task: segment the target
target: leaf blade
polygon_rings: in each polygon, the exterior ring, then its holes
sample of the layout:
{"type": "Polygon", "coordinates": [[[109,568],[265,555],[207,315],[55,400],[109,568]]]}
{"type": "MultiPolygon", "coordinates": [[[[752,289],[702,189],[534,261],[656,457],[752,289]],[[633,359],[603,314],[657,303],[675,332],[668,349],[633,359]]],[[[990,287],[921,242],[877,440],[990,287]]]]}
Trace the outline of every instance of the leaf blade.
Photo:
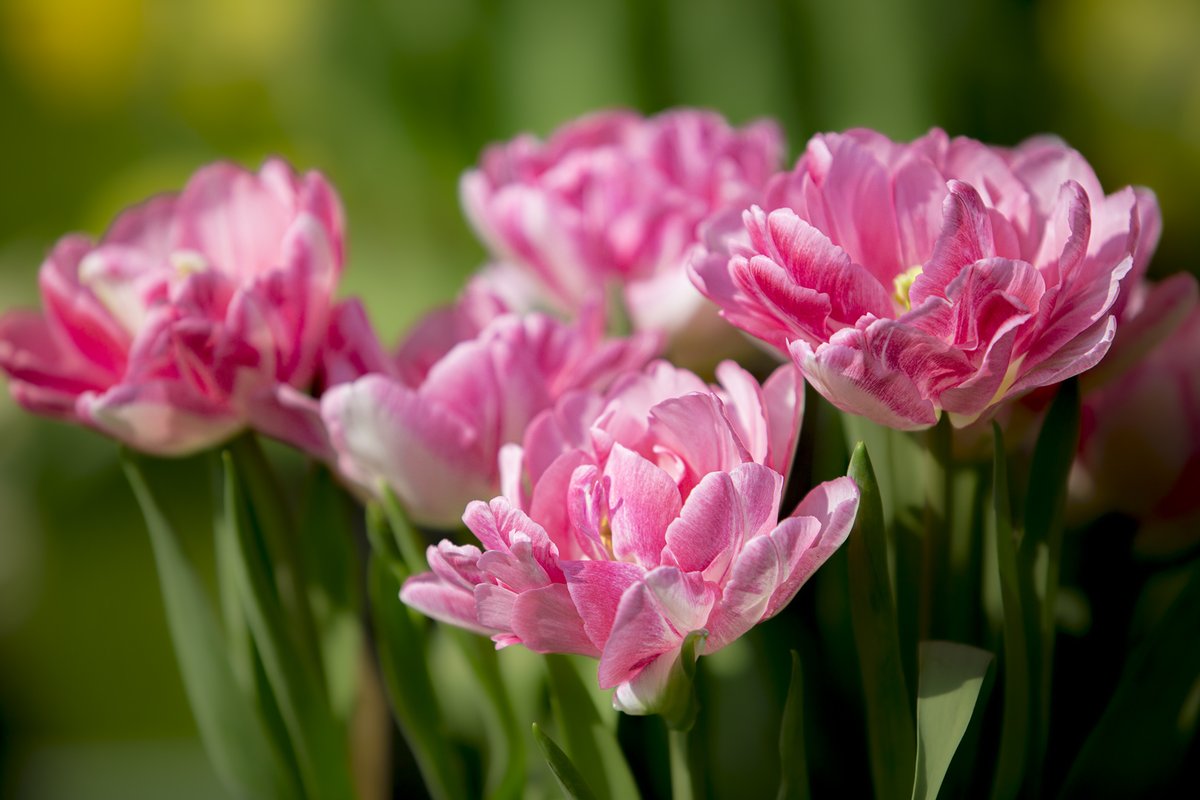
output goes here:
{"type": "Polygon", "coordinates": [[[553,774],[566,795],[573,800],[594,800],[594,795],[576,766],[562,749],[546,734],[541,730],[537,723],[533,723],[532,728],[533,736],[553,774]]]}
{"type": "Polygon", "coordinates": [[[809,800],[810,791],[804,730],[802,665],[797,651],[791,650],[791,676],[781,722],[779,745],[781,769],[781,778],[777,800],[809,800]]]}
{"type": "Polygon", "coordinates": [[[917,706],[917,734],[915,775],[912,800],[935,800],[960,743],[983,698],[987,674],[994,659],[993,654],[977,648],[950,642],[922,642],[920,646],[920,667],[917,706]]]}
{"type": "Polygon", "coordinates": [[[905,675],[894,596],[887,561],[887,536],[879,487],[866,447],[860,442],[853,452],[848,473],[859,487],[861,497],[857,519],[848,543],[848,559],[850,572],[852,625],[860,663],[867,714],[868,742],[872,774],[877,795],[896,797],[907,795],[911,788],[915,749],[914,725],[905,675]]]}
{"type": "Polygon", "coordinates": [[[187,562],[171,526],[162,513],[141,470],[131,454],[123,450],[121,463],[149,530],[166,615],[183,682],[205,750],[225,785],[240,796],[298,796],[296,787],[285,776],[277,753],[273,752],[261,720],[254,713],[254,704],[247,704],[227,655],[223,634],[198,576],[187,562]]]}
{"type": "Polygon", "coordinates": [[[545,660],[555,721],[566,746],[565,749],[597,797],[618,799],[639,797],[637,787],[627,762],[613,733],[604,723],[578,673],[567,656],[559,654],[546,654],[545,660]]]}

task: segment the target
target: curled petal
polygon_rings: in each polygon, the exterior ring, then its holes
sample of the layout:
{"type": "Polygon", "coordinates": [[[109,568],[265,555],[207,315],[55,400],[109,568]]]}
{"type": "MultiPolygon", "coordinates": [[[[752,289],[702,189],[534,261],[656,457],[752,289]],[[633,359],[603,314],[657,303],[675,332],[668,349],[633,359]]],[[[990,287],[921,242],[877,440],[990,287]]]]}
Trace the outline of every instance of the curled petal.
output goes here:
{"type": "Polygon", "coordinates": [[[473,592],[460,586],[447,583],[432,573],[425,573],[407,579],[400,590],[400,600],[411,607],[434,619],[485,635],[491,635],[499,631],[481,624],[476,611],[476,600],[473,592]]]}

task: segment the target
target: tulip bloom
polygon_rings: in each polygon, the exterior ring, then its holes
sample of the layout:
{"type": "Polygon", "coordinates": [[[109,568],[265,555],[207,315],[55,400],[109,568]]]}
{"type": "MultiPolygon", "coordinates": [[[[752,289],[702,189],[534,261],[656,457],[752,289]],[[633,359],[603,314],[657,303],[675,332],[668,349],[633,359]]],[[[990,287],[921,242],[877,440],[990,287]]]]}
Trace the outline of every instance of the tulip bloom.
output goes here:
{"type": "Polygon", "coordinates": [[[501,456],[505,496],[469,505],[463,519],[485,549],[443,542],[427,551],[431,572],[409,579],[401,591],[402,600],[434,618],[492,636],[498,647],[519,643],[537,652],[575,653],[599,658],[599,684],[614,690],[614,707],[636,715],[662,710],[668,679],[688,632],[706,631],[705,653],[716,651],[784,608],[805,581],[844,542],[857,512],[858,490],[848,477],[817,486],[786,519],[779,520],[782,491],[799,425],[795,370],[784,366],[763,387],[731,361],[720,366],[721,387],[708,386],[692,374],[658,361],[642,373],[624,377],[605,396],[580,391],[566,396],[530,424],[522,446],[509,446],[501,456]]]}
{"type": "Polygon", "coordinates": [[[563,126],[544,142],[527,135],[486,150],[479,167],[466,173],[461,182],[462,201],[467,216],[500,265],[492,269],[493,279],[502,292],[524,282],[527,302],[540,301],[570,312],[604,297],[609,286],[620,286],[635,329],[674,332],[690,325],[706,304],[688,283],[683,262],[685,253],[695,242],[699,223],[711,214],[728,207],[742,207],[756,199],[782,161],[782,137],[774,122],[759,122],[737,131],[715,113],[681,109],[646,119],[627,111],[609,111],[588,116],[563,126]]]}
{"type": "Polygon", "coordinates": [[[988,414],[1003,400],[1088,370],[1105,355],[1113,338],[1122,278],[1147,262],[1156,240],[1159,212],[1150,192],[1126,188],[1106,197],[1089,165],[1076,152],[1053,140],[1035,138],[1009,151],[935,131],[907,145],[868,130],[814,136],[794,170],[774,178],[764,205],[745,211],[739,224],[727,218],[715,221],[689,264],[693,281],[729,321],[790,356],[817,390],[839,408],[903,430],[932,426],[944,410],[959,427],[988,414]]]}
{"type": "Polygon", "coordinates": [[[341,473],[373,496],[390,486],[417,523],[443,528],[456,527],[467,501],[492,496],[499,487],[498,454],[502,445],[520,440],[528,423],[568,390],[605,387],[617,374],[642,366],[658,350],[657,336],[641,335],[626,339],[604,339],[598,315],[591,313],[572,326],[540,314],[508,314],[500,301],[474,285],[453,308],[434,312],[419,323],[399,349],[396,359],[388,359],[364,331],[354,310],[340,317],[338,329],[350,346],[337,353],[329,370],[330,380],[339,383],[322,394],[320,408],[341,473]],[[354,379],[354,370],[361,368],[369,372],[354,379]]]}
{"type": "Polygon", "coordinates": [[[1116,510],[1134,517],[1140,524],[1136,545],[1146,552],[1170,552],[1196,542],[1200,519],[1200,421],[1200,312],[1195,279],[1189,275],[1178,275],[1154,287],[1139,286],[1123,316],[1118,336],[1105,367],[1102,385],[1089,386],[1083,400],[1080,446],[1071,482],[1074,513],[1088,515],[1116,510]],[[1147,349],[1145,340],[1160,340],[1147,349]]]}
{"type": "Polygon", "coordinates": [[[98,243],[78,234],[61,239],[43,264],[39,278],[45,313],[13,312],[0,320],[0,365],[9,376],[12,394],[21,405],[36,413],[79,422],[152,454],[180,455],[212,447],[247,425],[286,438],[297,422],[292,400],[314,380],[328,324],[330,299],[343,264],[343,213],[334,189],[315,171],[298,176],[283,161],[268,160],[257,174],[222,162],[195,173],[181,194],[156,197],[121,214],[98,243]]]}

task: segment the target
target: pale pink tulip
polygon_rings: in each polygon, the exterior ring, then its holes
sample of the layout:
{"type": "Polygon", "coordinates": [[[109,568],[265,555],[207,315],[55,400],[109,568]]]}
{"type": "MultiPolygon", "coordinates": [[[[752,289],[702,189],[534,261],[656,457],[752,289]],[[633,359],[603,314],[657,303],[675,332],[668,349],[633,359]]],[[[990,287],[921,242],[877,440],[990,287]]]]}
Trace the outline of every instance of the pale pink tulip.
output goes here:
{"type": "Polygon", "coordinates": [[[793,171],[775,177],[763,205],[745,211],[739,226],[727,216],[713,221],[689,265],[694,283],[721,308],[726,319],[790,356],[819,391],[839,408],[903,430],[928,427],[945,411],[958,427],[987,415],[1001,401],[1085,371],[1102,359],[1112,340],[1123,277],[1143,271],[1157,240],[1159,212],[1152,193],[1128,187],[1107,197],[1083,157],[1054,139],[1034,139],[1008,151],[964,138],[950,139],[938,129],[909,144],[897,144],[870,130],[814,136],[793,171]]]}
{"type": "Polygon", "coordinates": [[[1139,286],[1122,316],[1116,340],[1100,384],[1085,384],[1079,454],[1072,475],[1072,509],[1077,518],[1116,510],[1137,519],[1140,528],[1135,545],[1147,552],[1171,552],[1200,540],[1200,369],[1200,311],[1195,278],[1183,273],[1152,287],[1139,286]]]}
{"type": "Polygon", "coordinates": [[[296,404],[315,377],[328,327],[330,299],[342,267],[344,224],[339,199],[324,178],[314,171],[298,177],[285,162],[270,159],[256,174],[222,162],[197,171],[181,194],[156,197],[121,214],[98,243],[80,234],[60,239],[40,270],[44,313],[13,312],[0,321],[0,366],[8,373],[14,398],[34,412],[83,423],[143,451],[167,455],[185,454],[213,446],[247,426],[306,445],[311,423],[296,404]]]}
{"type": "Polygon", "coordinates": [[[488,273],[498,285],[513,285],[512,273],[525,273],[523,297],[574,314],[582,305],[605,300],[608,290],[619,288],[635,329],[684,334],[712,313],[687,280],[683,256],[696,240],[698,224],[712,213],[754,202],[782,160],[782,138],[774,122],[757,122],[738,131],[713,112],[679,109],[646,119],[630,111],[610,111],[590,115],[563,126],[544,142],[527,135],[486,150],[478,168],[465,173],[461,183],[462,202],[468,218],[499,263],[488,273]]]}
{"type": "Polygon", "coordinates": [[[463,519],[484,547],[443,542],[427,551],[432,572],[407,580],[400,598],[434,618],[492,636],[499,647],[520,643],[537,652],[575,653],[599,658],[599,685],[614,689],[614,706],[631,714],[661,711],[668,679],[688,632],[706,631],[703,653],[715,652],[779,611],[846,538],[857,510],[858,488],[846,477],[816,487],[786,519],[779,520],[782,491],[799,425],[798,376],[789,364],[762,386],[732,362],[720,366],[721,387],[709,387],[692,374],[658,361],[643,372],[621,378],[606,395],[579,391],[565,396],[529,426],[522,445],[506,447],[501,457],[505,496],[469,505],[463,519]]]}
{"type": "Polygon", "coordinates": [[[628,339],[604,339],[599,316],[592,312],[570,325],[541,314],[520,315],[506,312],[502,303],[475,285],[453,307],[433,312],[417,325],[402,344],[395,359],[386,358],[372,336],[358,306],[347,307],[336,329],[339,343],[327,371],[334,386],[321,395],[321,411],[340,472],[371,495],[379,496],[385,486],[391,488],[417,523],[444,528],[456,527],[468,501],[493,496],[499,487],[498,454],[503,444],[520,441],[528,423],[567,391],[606,387],[616,375],[643,365],[658,351],[658,337],[640,334],[628,339]]]}

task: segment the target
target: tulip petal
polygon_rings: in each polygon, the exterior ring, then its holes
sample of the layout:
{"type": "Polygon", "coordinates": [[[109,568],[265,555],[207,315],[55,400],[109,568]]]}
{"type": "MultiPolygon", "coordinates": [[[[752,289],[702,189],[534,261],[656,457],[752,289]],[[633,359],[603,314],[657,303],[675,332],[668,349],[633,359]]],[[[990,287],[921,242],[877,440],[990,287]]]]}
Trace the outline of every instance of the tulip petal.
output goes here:
{"type": "Polygon", "coordinates": [[[572,601],[572,597],[566,585],[557,583],[534,590],[522,592],[517,595],[512,614],[512,630],[530,650],[542,653],[571,653],[599,658],[601,651],[585,633],[585,625],[572,601]]]}
{"type": "Polygon", "coordinates": [[[560,562],[572,600],[582,619],[585,632],[596,647],[603,649],[609,637],[621,598],[625,591],[645,575],[645,570],[637,565],[618,561],[582,560],[560,562]]]}
{"type": "Polygon", "coordinates": [[[424,573],[407,579],[400,591],[400,600],[411,607],[434,619],[485,635],[493,635],[498,630],[484,626],[479,622],[476,609],[476,600],[473,592],[462,587],[449,584],[431,573],[424,573]]]}
{"type": "Polygon", "coordinates": [[[633,558],[640,564],[648,568],[658,565],[665,542],[665,533],[668,525],[679,513],[681,506],[680,493],[675,483],[664,471],[641,456],[618,444],[613,447],[604,470],[604,477],[611,481],[609,506],[613,554],[618,559],[633,558]],[[614,504],[612,498],[620,498],[614,504]]]}

